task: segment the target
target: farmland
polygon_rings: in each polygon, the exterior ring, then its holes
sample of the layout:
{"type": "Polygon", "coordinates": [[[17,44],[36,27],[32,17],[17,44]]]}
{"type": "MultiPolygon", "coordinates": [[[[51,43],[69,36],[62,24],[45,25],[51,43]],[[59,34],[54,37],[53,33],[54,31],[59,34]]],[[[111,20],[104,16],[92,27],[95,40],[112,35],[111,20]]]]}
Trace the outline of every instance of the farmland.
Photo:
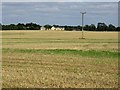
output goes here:
{"type": "Polygon", "coordinates": [[[22,30],[20,31],[16,31],[12,30],[14,31],[1,31],[2,33],[2,54],[3,52],[2,59],[2,77],[3,81],[2,86],[5,88],[39,88],[94,88],[117,88],[118,86],[118,36],[118,32],[84,32],[84,35],[85,39],[81,39],[81,32],[77,31],[38,31],[40,30],[32,31],[26,31],[22,30]]]}

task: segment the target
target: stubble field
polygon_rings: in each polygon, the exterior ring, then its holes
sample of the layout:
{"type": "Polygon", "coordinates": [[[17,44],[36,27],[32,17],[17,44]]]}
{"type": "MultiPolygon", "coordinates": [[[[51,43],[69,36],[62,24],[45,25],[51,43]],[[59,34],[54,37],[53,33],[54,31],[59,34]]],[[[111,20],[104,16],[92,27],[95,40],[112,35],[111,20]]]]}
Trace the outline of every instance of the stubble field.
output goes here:
{"type": "Polygon", "coordinates": [[[85,39],[81,39],[81,32],[75,31],[69,32],[71,31],[25,31],[21,30],[23,31],[1,31],[2,33],[2,54],[3,52],[2,59],[2,76],[3,82],[2,87],[5,88],[60,88],[117,88],[118,86],[118,36],[118,32],[84,32],[84,35],[85,39]]]}

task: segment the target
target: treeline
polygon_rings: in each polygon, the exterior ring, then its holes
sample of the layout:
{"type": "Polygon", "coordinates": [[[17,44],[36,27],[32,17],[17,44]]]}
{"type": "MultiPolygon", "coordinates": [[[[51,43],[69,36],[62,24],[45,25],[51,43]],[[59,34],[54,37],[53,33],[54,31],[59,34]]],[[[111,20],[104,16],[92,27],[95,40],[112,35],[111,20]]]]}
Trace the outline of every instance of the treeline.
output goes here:
{"type": "Polygon", "coordinates": [[[18,25],[13,24],[7,25],[2,25],[2,30],[39,30],[41,26],[35,23],[25,23],[27,24],[20,23],[16,24],[18,25]]]}
{"type": "Polygon", "coordinates": [[[89,25],[85,25],[84,29],[87,31],[120,31],[120,27],[115,27],[114,25],[110,24],[108,26],[104,23],[99,23],[98,22],[97,27],[93,24],[89,25]]]}
{"type": "MultiPolygon", "coordinates": [[[[0,25],[2,28],[2,30],[40,30],[42,26],[38,24],[34,23],[30,23],[22,24],[24,23],[19,23],[17,24],[4,25],[0,24],[0,25]]],[[[89,25],[85,25],[84,28],[85,31],[120,31],[120,27],[115,27],[114,25],[110,24],[108,26],[104,23],[99,23],[98,22],[97,27],[93,24],[89,25]]],[[[79,26],[66,26],[68,25],[63,26],[55,25],[50,25],[48,24],[43,26],[47,29],[45,30],[50,30],[53,26],[56,27],[64,27],[66,31],[74,31],[72,30],[76,31],[74,30],[78,31],[81,31],[82,30],[82,26],[77,25],[79,26]]]]}

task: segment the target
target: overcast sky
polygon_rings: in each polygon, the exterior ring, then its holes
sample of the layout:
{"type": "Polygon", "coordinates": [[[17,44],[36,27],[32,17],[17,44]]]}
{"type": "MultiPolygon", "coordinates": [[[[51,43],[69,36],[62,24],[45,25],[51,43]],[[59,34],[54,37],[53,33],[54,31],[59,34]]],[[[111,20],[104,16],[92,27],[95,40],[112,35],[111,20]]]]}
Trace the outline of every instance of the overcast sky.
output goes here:
{"type": "Polygon", "coordinates": [[[120,0],[0,0],[3,2],[118,2],[120,0]]]}
{"type": "MultiPolygon", "coordinates": [[[[5,2],[2,3],[2,23],[4,24],[8,24],[15,23],[13,24],[22,23],[33,22],[42,25],[49,24],[54,25],[52,24],[67,25],[81,25],[81,16],[80,12],[82,11],[86,11],[87,12],[85,16],[85,24],[95,24],[95,25],[99,22],[103,22],[107,24],[112,24],[116,26],[118,26],[118,3],[116,2],[7,2],[9,0],[4,0],[5,2]]],[[[64,0],[58,0],[61,1],[66,1],[64,0]]],[[[87,1],[89,0],[85,0],[83,1],[87,1]]],[[[108,1],[112,1],[114,0],[110,0],[108,1]]],[[[56,0],[55,0],[53,1],[58,1],[56,0]]],[[[100,1],[105,1],[103,0],[102,0],[100,1]]],[[[44,0],[40,0],[42,1],[44,0]]],[[[49,0],[45,0],[47,1],[49,0]]]]}

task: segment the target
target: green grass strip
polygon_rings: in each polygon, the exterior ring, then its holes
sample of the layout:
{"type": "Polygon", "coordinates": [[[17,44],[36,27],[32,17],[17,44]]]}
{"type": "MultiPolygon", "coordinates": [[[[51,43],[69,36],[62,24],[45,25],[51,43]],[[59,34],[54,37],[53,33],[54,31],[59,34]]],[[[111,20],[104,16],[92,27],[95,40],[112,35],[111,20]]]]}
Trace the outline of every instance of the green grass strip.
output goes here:
{"type": "Polygon", "coordinates": [[[103,51],[89,50],[86,51],[82,50],[77,50],[63,49],[53,49],[55,50],[51,49],[49,49],[45,50],[47,49],[41,50],[43,49],[36,49],[38,50],[34,49],[17,49],[4,48],[2,49],[3,53],[4,56],[4,53],[9,53],[7,52],[14,53],[27,53],[42,54],[49,54],[54,55],[58,54],[63,55],[74,55],[75,57],[75,55],[79,56],[88,57],[103,58],[105,57],[110,58],[118,58],[119,55],[120,57],[120,51],[119,54],[116,50],[116,52],[108,51],[103,51]]]}

